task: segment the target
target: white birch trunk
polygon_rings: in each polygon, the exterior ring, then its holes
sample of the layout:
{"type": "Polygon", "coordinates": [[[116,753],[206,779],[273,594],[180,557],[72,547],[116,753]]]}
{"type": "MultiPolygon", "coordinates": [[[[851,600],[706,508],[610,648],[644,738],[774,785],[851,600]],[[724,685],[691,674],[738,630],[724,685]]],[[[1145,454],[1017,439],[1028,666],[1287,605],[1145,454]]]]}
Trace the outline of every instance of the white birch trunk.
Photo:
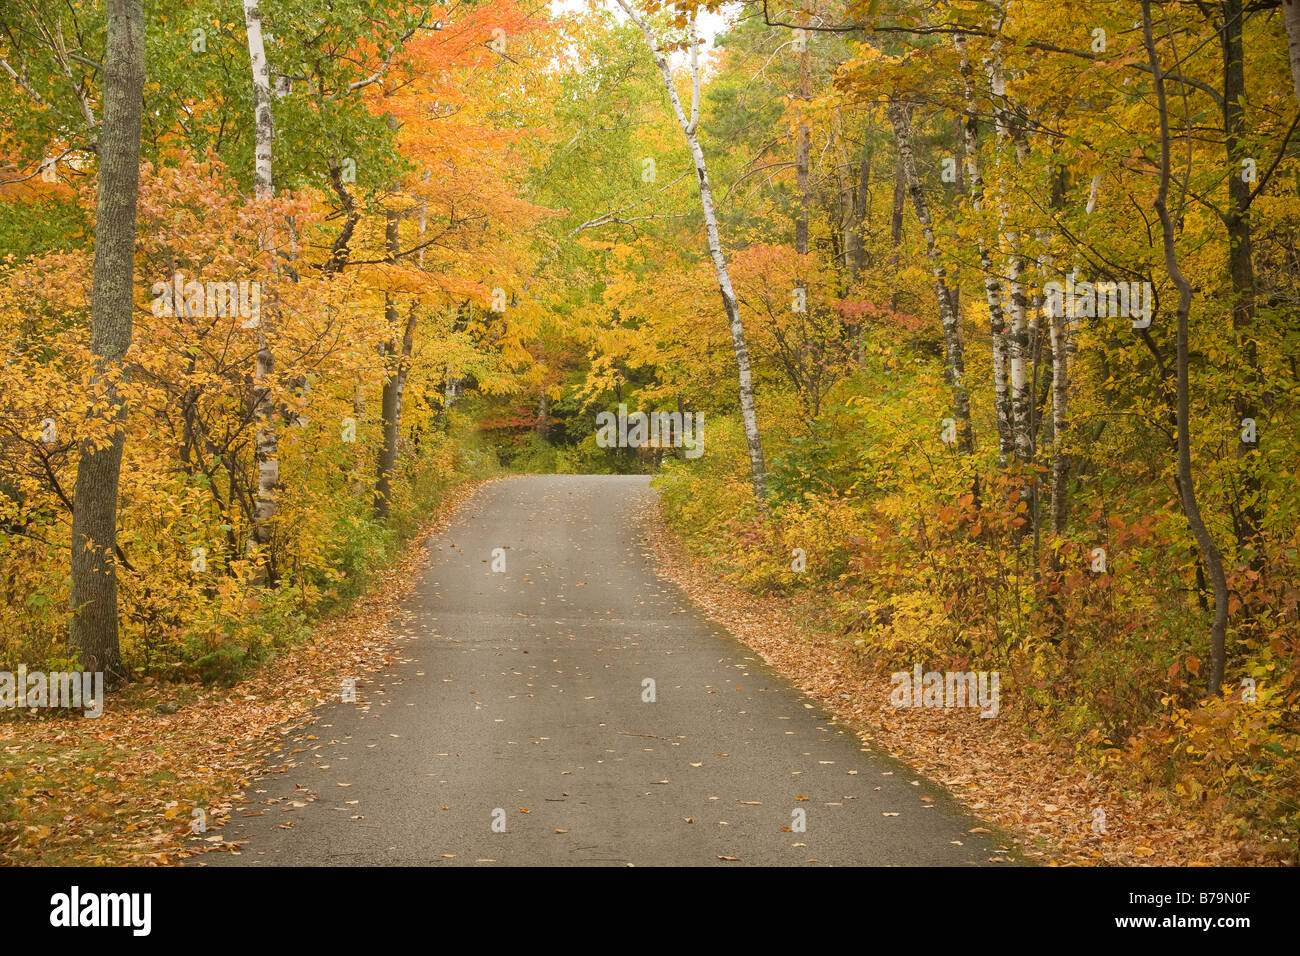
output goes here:
{"type": "MultiPolygon", "coordinates": [[[[253,409],[258,425],[256,439],[257,485],[253,527],[249,542],[249,554],[256,555],[270,543],[277,506],[276,495],[279,485],[278,460],[278,440],[274,430],[273,409],[268,382],[273,372],[274,362],[270,346],[269,305],[261,310],[257,319],[258,343],[254,381],[253,409]]],[[[253,82],[255,117],[255,189],[258,202],[270,201],[274,192],[272,173],[272,141],[274,132],[268,62],[266,56],[258,0],[243,0],[253,82]]],[[[271,254],[275,272],[273,237],[268,228],[259,239],[259,244],[271,254]]],[[[259,579],[270,582],[273,577],[271,570],[264,566],[258,571],[259,579]]]]}
{"type": "Polygon", "coordinates": [[[766,499],[766,472],[754,401],[750,364],[740,314],[721,242],[705,160],[697,135],[701,79],[698,58],[698,41],[692,21],[690,32],[690,65],[693,91],[690,118],[686,115],[676,90],[668,60],[660,51],[655,37],[648,24],[635,13],[627,0],[617,0],[620,6],[644,33],[652,54],[663,76],[670,101],[691,152],[697,174],[700,200],[712,259],[724,307],[729,321],[738,373],[741,416],[751,464],[751,476],[756,498],[761,502],[766,499]]]}
{"type": "MultiPolygon", "coordinates": [[[[1073,317],[1067,316],[1063,299],[1057,298],[1049,312],[1050,338],[1052,353],[1052,415],[1053,449],[1050,504],[1052,531],[1059,536],[1066,531],[1068,520],[1068,484],[1071,465],[1066,447],[1066,435],[1070,412],[1070,382],[1073,369],[1076,339],[1073,317]]],[[[1096,174],[1092,179],[1085,213],[1090,216],[1095,208],[1100,174],[1096,174]]],[[[1071,270],[1071,281],[1078,281],[1077,265],[1071,270]]]]}
{"type": "MultiPolygon", "coordinates": [[[[995,418],[999,437],[999,461],[1005,465],[1014,449],[1011,402],[1008,381],[1004,307],[999,276],[995,273],[990,253],[981,231],[979,235],[978,250],[990,319],[995,418]]],[[[979,157],[976,102],[970,77],[964,36],[954,35],[954,44],[960,53],[966,106],[964,129],[964,148],[967,167],[967,176],[973,208],[978,218],[982,210],[983,183],[979,157]]]]}
{"type": "Polygon", "coordinates": [[[1297,101],[1300,102],[1300,0],[1282,0],[1283,14],[1287,36],[1289,62],[1297,101]]]}
{"type": "Polygon", "coordinates": [[[269,77],[269,66],[266,56],[258,0],[243,0],[245,18],[253,82],[255,117],[255,173],[256,197],[260,200],[270,199],[273,194],[272,165],[272,141],[274,128],[271,107],[271,93],[269,77]]]}
{"type": "MultiPolygon", "coordinates": [[[[1017,232],[1005,229],[1008,213],[1005,186],[1000,183],[1000,231],[1008,253],[1008,283],[1006,306],[1009,319],[1006,334],[1007,363],[1011,398],[1011,422],[1015,455],[1024,462],[1033,459],[1033,442],[1032,425],[1033,399],[1029,386],[1027,371],[1028,346],[1027,299],[1022,283],[1025,259],[1020,249],[1020,238],[1017,232]]],[[[1027,152],[1027,145],[1008,105],[1005,77],[1000,53],[1001,41],[995,38],[985,63],[996,122],[999,158],[1009,137],[1014,141],[1018,161],[1022,162],[1027,152]]],[[[1001,3],[994,3],[995,16],[992,33],[999,35],[1004,14],[1001,3]]]]}

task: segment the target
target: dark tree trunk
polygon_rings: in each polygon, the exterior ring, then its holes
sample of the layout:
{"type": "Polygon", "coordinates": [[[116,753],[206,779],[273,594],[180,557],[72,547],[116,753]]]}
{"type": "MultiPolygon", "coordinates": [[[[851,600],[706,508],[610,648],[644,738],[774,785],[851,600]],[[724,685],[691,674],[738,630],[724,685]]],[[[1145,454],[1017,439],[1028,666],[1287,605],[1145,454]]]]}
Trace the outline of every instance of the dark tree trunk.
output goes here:
{"type": "Polygon", "coordinates": [[[865,221],[869,206],[868,201],[871,171],[871,157],[868,151],[859,162],[859,180],[852,192],[852,205],[849,212],[850,224],[846,234],[846,246],[849,271],[851,278],[856,279],[866,264],[865,221]]]}
{"type": "Polygon", "coordinates": [[[912,147],[912,130],[904,107],[895,100],[888,105],[888,115],[893,126],[900,164],[926,244],[927,254],[931,262],[934,285],[945,345],[945,372],[952,390],[955,416],[958,432],[957,447],[964,456],[974,452],[974,434],[971,422],[969,392],[964,379],[964,350],[956,302],[941,262],[926,197],[917,172],[912,147]]]}
{"type": "Polygon", "coordinates": [[[1189,316],[1192,293],[1191,285],[1181,272],[1176,252],[1174,228],[1167,201],[1171,177],[1169,121],[1163,70],[1157,54],[1151,23],[1150,0],[1142,0],[1144,39],[1152,69],[1158,107],[1161,149],[1159,186],[1154,206],[1162,226],[1162,240],[1166,269],[1179,294],[1177,310],[1176,405],[1177,427],[1177,468],[1179,489],[1186,518],[1199,547],[1213,586],[1214,610],[1211,628],[1211,658],[1207,689],[1212,694],[1220,694],[1226,665],[1226,649],[1225,644],[1228,592],[1221,554],[1203,519],[1197,501],[1190,460],[1189,341],[1189,316]]]}
{"type": "Polygon", "coordinates": [[[1245,92],[1245,78],[1242,36],[1243,0],[1225,0],[1223,7],[1224,118],[1225,142],[1230,173],[1228,180],[1230,202],[1225,219],[1229,240],[1229,272],[1233,289],[1233,327],[1237,348],[1244,366],[1245,382],[1239,385],[1234,396],[1235,427],[1239,435],[1236,451],[1240,469],[1240,492],[1237,502],[1235,528],[1238,545],[1256,571],[1263,569],[1263,555],[1258,538],[1261,521],[1261,490],[1257,467],[1257,444],[1241,440],[1242,420],[1258,418],[1257,395],[1260,382],[1256,343],[1253,332],[1256,296],[1252,232],[1248,216],[1252,185],[1241,177],[1241,162],[1245,155],[1241,137],[1247,133],[1242,102],[1245,92]]]}
{"type": "MultiPolygon", "coordinates": [[[[382,437],[377,466],[377,478],[374,504],[376,515],[381,518],[388,517],[391,512],[392,478],[397,466],[400,448],[400,427],[404,388],[412,352],[416,317],[416,306],[413,301],[409,309],[400,347],[391,339],[382,349],[386,371],[381,400],[382,437]]],[[[386,239],[390,254],[395,256],[400,250],[399,235],[400,214],[390,210],[386,217],[386,239]]],[[[391,335],[395,338],[398,325],[398,309],[396,299],[390,294],[385,294],[385,320],[391,335]]]]}
{"type": "Polygon", "coordinates": [[[118,638],[116,546],[118,493],[124,442],[124,410],[117,384],[131,340],[135,243],[145,59],[144,0],[108,0],[102,123],[91,310],[91,348],[95,363],[93,390],[103,390],[106,400],[105,419],[113,424],[113,438],[107,445],[82,447],[76,481],[71,543],[71,641],[85,670],[104,672],[108,684],[118,684],[126,679],[118,638]]]}
{"type": "MultiPolygon", "coordinates": [[[[899,264],[900,248],[903,237],[904,211],[906,195],[906,180],[901,160],[897,165],[893,196],[891,222],[891,270],[896,272],[899,264]]],[[[899,306],[899,294],[896,287],[891,297],[891,309],[897,313],[899,306]]]]}
{"type": "Polygon", "coordinates": [[[538,401],[535,432],[542,440],[549,440],[550,434],[550,395],[543,389],[538,401]]]}

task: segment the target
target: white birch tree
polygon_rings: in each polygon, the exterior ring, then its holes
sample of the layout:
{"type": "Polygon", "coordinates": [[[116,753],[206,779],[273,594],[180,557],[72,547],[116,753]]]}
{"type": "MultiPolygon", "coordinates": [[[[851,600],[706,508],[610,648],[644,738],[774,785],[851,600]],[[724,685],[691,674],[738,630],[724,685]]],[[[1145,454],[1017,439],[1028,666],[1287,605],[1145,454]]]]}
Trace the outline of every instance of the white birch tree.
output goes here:
{"type": "Polygon", "coordinates": [[[725,253],[723,249],[704,155],[698,138],[701,74],[698,54],[699,42],[693,19],[688,30],[689,61],[692,84],[692,99],[689,118],[684,110],[674,82],[670,64],[648,23],[636,13],[627,0],[618,0],[619,5],[644,34],[654,59],[662,74],[670,101],[691,153],[697,176],[700,201],[711,255],[725,311],[729,322],[739,382],[740,411],[751,465],[751,478],[756,498],[762,503],[766,498],[766,471],[755,406],[750,362],[737,301],[730,277],[725,253]]]}

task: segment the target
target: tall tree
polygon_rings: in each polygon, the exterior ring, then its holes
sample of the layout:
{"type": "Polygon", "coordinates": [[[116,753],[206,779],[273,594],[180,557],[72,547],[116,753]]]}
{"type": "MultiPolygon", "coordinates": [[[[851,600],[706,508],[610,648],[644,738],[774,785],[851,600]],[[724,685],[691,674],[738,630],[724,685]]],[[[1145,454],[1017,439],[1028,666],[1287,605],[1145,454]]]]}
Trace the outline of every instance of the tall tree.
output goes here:
{"type": "Polygon", "coordinates": [[[945,269],[941,261],[927,199],[918,174],[912,144],[912,128],[904,107],[898,99],[890,99],[887,109],[893,129],[901,167],[925,241],[945,344],[945,372],[951,388],[958,432],[957,449],[964,455],[974,451],[974,435],[971,421],[969,391],[965,382],[964,351],[959,318],[945,269]]]}
{"type": "MultiPolygon", "coordinates": [[[[1007,293],[1003,304],[1010,321],[1004,322],[1006,361],[1008,370],[1011,410],[1010,420],[1015,456],[1023,462],[1030,462],[1034,456],[1035,437],[1033,426],[1034,400],[1029,373],[1031,355],[1028,304],[1024,281],[1028,259],[1022,248],[1022,238],[1017,230],[1005,228],[1008,212],[1004,177],[1002,204],[1002,237],[1007,249],[1007,293]]],[[[1001,53],[1001,41],[994,39],[986,65],[996,124],[1000,163],[1005,160],[1005,144],[1008,139],[1013,145],[1017,171],[1023,169],[1028,153],[1028,143],[1023,126],[1013,110],[1006,88],[1006,79],[1001,53]]],[[[994,34],[1000,33],[1003,25],[1004,11],[1001,1],[994,4],[995,17],[994,34]]]]}
{"type": "Polygon", "coordinates": [[[691,113],[688,120],[677,92],[670,65],[648,23],[638,16],[626,0],[618,0],[619,5],[642,31],[663,77],[670,101],[693,158],[697,176],[700,202],[716,277],[731,331],[733,350],[738,370],[740,409],[751,465],[751,480],[756,498],[761,502],[766,499],[766,470],[755,408],[750,362],[738,305],[728,270],[726,255],[723,249],[704,155],[698,137],[701,74],[699,60],[699,42],[693,19],[690,24],[688,41],[692,91],[691,113]]]}
{"type": "MultiPolygon", "coordinates": [[[[990,320],[990,330],[992,345],[992,371],[994,387],[994,411],[999,440],[999,459],[1005,465],[1014,451],[1011,396],[1008,385],[1005,322],[1000,279],[994,268],[988,246],[981,231],[978,241],[978,251],[990,320]]],[[[982,213],[983,181],[980,160],[978,132],[978,114],[974,86],[965,37],[956,33],[953,39],[960,56],[965,108],[963,135],[969,194],[976,218],[982,213]]]]}
{"type": "MultiPolygon", "coordinates": [[[[396,339],[399,310],[395,292],[384,292],[385,327],[392,337],[380,347],[386,371],[381,394],[382,438],[378,455],[377,476],[374,504],[376,515],[387,518],[391,511],[392,477],[396,469],[399,453],[403,396],[414,342],[417,308],[414,300],[409,305],[401,339],[400,351],[396,339]]],[[[385,232],[386,246],[394,262],[401,253],[399,228],[402,214],[390,208],[386,213],[385,232]]]]}
{"type": "Polygon", "coordinates": [[[1222,217],[1228,233],[1229,274],[1233,289],[1232,322],[1237,348],[1245,368],[1246,382],[1234,394],[1234,428],[1241,429],[1236,454],[1241,464],[1241,492],[1235,513],[1236,535],[1239,547],[1248,553],[1251,565],[1257,570],[1263,569],[1263,555],[1258,540],[1262,516],[1261,485],[1258,473],[1257,442],[1245,440],[1245,421],[1254,421],[1258,413],[1256,396],[1260,377],[1254,326],[1256,306],[1254,247],[1249,208],[1253,199],[1251,185],[1240,172],[1246,152],[1245,138],[1250,134],[1245,122],[1246,81],[1243,42],[1243,0],[1223,0],[1220,33],[1223,62],[1223,117],[1228,166],[1234,172],[1228,176],[1229,205],[1222,217]]]}
{"type": "MultiPolygon", "coordinates": [[[[1049,334],[1052,357],[1052,429],[1053,441],[1050,496],[1051,527],[1054,534],[1063,536],[1068,525],[1069,507],[1069,484],[1071,464],[1067,448],[1067,431],[1070,418],[1071,372],[1076,343],[1073,317],[1067,314],[1063,297],[1049,297],[1049,334]]],[[[1085,211],[1090,216],[1095,209],[1101,174],[1095,174],[1092,179],[1085,211]]],[[[1060,572],[1059,555],[1053,558],[1054,571],[1060,572]]],[[[1077,279],[1077,267],[1072,271],[1071,279],[1077,279]]],[[[1064,183],[1059,185],[1063,192],[1064,183]]]]}
{"type": "Polygon", "coordinates": [[[1163,68],[1157,52],[1151,21],[1151,0],[1142,0],[1143,33],[1156,91],[1160,141],[1159,184],[1154,206],[1162,227],[1162,241],[1166,270],[1178,293],[1176,320],[1176,369],[1177,469],[1183,509],[1213,583],[1214,606],[1211,630],[1211,663],[1207,683],[1210,694],[1220,694],[1226,663],[1225,635],[1228,610],[1228,591],[1221,554],[1203,519],[1198,503],[1191,469],[1189,389],[1189,316],[1193,289],[1181,270],[1176,249],[1173,219],[1168,208],[1168,197],[1172,175],[1169,119],[1163,68]]]}
{"type": "MultiPolygon", "coordinates": [[[[276,575],[269,549],[276,510],[276,495],[279,484],[278,448],[273,419],[274,411],[269,382],[275,365],[270,343],[269,312],[268,307],[257,317],[258,343],[254,380],[253,407],[258,422],[256,441],[257,486],[253,525],[249,540],[249,553],[260,559],[257,572],[258,579],[273,583],[276,575]]],[[[258,0],[244,0],[243,4],[253,83],[255,118],[255,178],[256,198],[261,203],[268,203],[274,193],[272,152],[274,132],[269,71],[258,0]]],[[[263,232],[260,244],[271,256],[274,264],[275,250],[269,225],[263,232]]]]}
{"type": "Polygon", "coordinates": [[[1300,103],[1300,0],[1282,0],[1282,6],[1288,45],[1288,57],[1296,98],[1300,103]]]}
{"type": "Polygon", "coordinates": [[[800,35],[799,64],[799,115],[796,150],[796,173],[798,196],[798,210],[796,220],[796,252],[802,256],[808,253],[810,196],[809,191],[810,131],[806,114],[811,93],[811,76],[810,35],[806,28],[811,20],[810,0],[803,0],[799,21],[804,30],[800,35]]]}
{"type": "Polygon", "coordinates": [[[116,552],[118,493],[125,437],[123,404],[119,387],[124,371],[124,359],[131,342],[137,205],[145,62],[145,34],[143,0],[108,0],[102,119],[98,147],[100,161],[91,307],[91,350],[95,363],[91,387],[97,392],[91,417],[102,417],[109,429],[108,437],[83,443],[76,480],[71,544],[71,640],[87,670],[104,672],[110,685],[126,680],[118,637],[116,552]]]}

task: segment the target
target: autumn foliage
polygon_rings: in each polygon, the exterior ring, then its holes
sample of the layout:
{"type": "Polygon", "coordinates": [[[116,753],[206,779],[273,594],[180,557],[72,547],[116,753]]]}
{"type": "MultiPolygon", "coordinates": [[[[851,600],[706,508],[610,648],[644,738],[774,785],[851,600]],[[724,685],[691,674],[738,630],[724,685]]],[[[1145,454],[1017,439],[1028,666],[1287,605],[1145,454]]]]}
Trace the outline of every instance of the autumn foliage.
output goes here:
{"type": "MultiPolygon", "coordinates": [[[[756,498],[737,382],[738,357],[700,204],[700,174],[641,30],[600,8],[547,17],[512,3],[456,5],[267,3],[275,93],[275,196],[255,198],[251,83],[244,29],[220,3],[155,5],[139,205],[133,344],[118,379],[126,438],[116,562],[123,654],[134,678],[230,680],[357,594],[453,482],[494,471],[653,472],[671,527],[716,574],[752,593],[807,601],[862,681],[913,668],[1002,672],[1002,721],[1123,787],[1150,793],[1270,859],[1293,857],[1300,817],[1300,406],[1298,78],[1290,75],[1283,18],[1268,4],[1150,4],[1150,45],[1133,2],[811,3],[821,31],[790,33],[805,5],[751,4],[703,50],[698,134],[745,339],[767,468],[766,498],[756,498]],[[704,454],[597,446],[595,416],[622,403],[635,410],[704,413],[704,454]],[[1151,318],[1055,311],[1048,284],[1132,281],[1150,290],[1151,318]],[[265,327],[238,313],[156,307],[155,283],[257,283],[265,327]],[[249,547],[258,518],[260,422],[269,408],[279,473],[269,549],[249,547]],[[1193,293],[1183,342],[1156,203],[1163,183],[1173,210],[1173,251],[1193,293]],[[270,338],[273,372],[257,377],[258,336],[270,338]],[[1212,616],[1226,605],[1226,639],[1218,647],[1212,616]],[[1180,477],[1181,440],[1193,481],[1180,477]]],[[[99,108],[94,69],[33,38],[70,14],[0,14],[0,114],[15,120],[0,133],[0,498],[0,667],[77,665],[68,641],[70,520],[79,454],[112,434],[93,372],[89,312],[97,159],[82,107],[99,108]]],[[[664,42],[671,85],[689,106],[689,22],[709,4],[639,5],[664,42]]],[[[97,3],[71,3],[96,21],[97,3]]]]}

